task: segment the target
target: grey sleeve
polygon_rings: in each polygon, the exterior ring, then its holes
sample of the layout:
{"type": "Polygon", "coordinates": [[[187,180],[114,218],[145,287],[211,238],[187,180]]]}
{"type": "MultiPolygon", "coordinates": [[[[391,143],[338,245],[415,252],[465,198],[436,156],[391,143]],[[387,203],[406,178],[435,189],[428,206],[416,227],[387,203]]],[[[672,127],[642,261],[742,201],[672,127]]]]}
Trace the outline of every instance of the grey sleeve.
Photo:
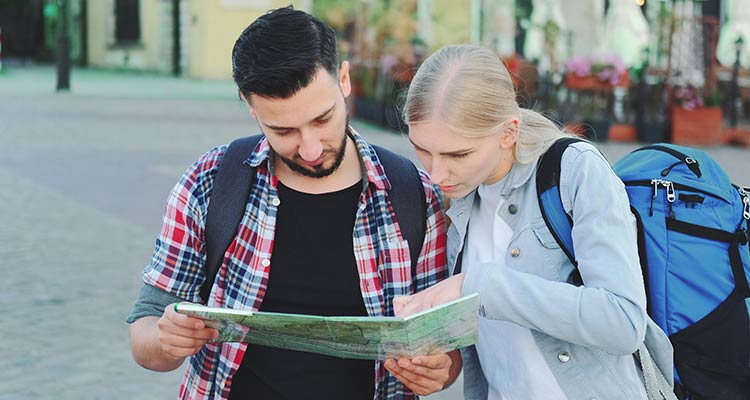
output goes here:
{"type": "Polygon", "coordinates": [[[186,300],[148,284],[144,284],[126,320],[130,324],[143,317],[150,316],[162,317],[165,307],[173,303],[186,301],[186,300]]]}

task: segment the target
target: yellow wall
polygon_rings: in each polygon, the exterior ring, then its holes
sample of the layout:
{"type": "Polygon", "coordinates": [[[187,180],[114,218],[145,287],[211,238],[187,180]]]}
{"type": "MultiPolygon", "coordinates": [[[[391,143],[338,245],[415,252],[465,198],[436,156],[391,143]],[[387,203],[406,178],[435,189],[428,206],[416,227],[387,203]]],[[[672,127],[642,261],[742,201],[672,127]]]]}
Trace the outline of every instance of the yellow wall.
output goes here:
{"type": "Polygon", "coordinates": [[[305,1],[273,0],[192,0],[190,4],[190,17],[188,47],[189,59],[187,69],[187,76],[196,78],[217,79],[231,79],[231,51],[235,41],[241,32],[255,19],[270,9],[283,7],[291,3],[298,9],[304,10],[308,6],[305,1]]]}
{"type": "Polygon", "coordinates": [[[140,0],[140,17],[141,41],[139,45],[123,47],[115,45],[114,40],[115,21],[113,0],[88,1],[88,40],[89,62],[91,66],[149,70],[169,71],[171,59],[160,56],[160,30],[163,23],[171,23],[171,21],[162,21],[162,0],[140,0]]]}
{"type": "MultiPolygon", "coordinates": [[[[290,4],[290,0],[182,0],[183,11],[181,15],[183,19],[182,50],[185,64],[184,73],[187,77],[207,79],[231,79],[231,49],[237,37],[253,20],[270,9],[282,7],[290,4]]],[[[145,70],[169,73],[172,67],[172,27],[171,0],[140,0],[141,40],[139,44],[125,47],[114,45],[115,18],[114,13],[114,0],[88,1],[89,64],[97,67],[145,70]]],[[[311,0],[297,0],[291,2],[297,9],[311,11],[311,0]]]]}
{"type": "Polygon", "coordinates": [[[433,19],[432,24],[433,36],[432,40],[429,44],[431,48],[436,49],[448,44],[471,43],[471,27],[472,9],[470,1],[440,0],[433,0],[433,19]]]}

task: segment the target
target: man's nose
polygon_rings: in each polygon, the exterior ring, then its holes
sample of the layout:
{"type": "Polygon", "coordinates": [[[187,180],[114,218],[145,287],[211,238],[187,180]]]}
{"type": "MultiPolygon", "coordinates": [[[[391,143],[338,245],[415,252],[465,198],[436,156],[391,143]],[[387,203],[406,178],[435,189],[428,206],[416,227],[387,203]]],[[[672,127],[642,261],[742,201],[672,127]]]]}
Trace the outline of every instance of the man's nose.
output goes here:
{"type": "Polygon", "coordinates": [[[308,132],[303,131],[301,134],[301,140],[298,152],[301,158],[306,161],[311,162],[318,160],[321,156],[323,151],[323,146],[320,140],[316,135],[311,132],[307,131],[308,132]]]}

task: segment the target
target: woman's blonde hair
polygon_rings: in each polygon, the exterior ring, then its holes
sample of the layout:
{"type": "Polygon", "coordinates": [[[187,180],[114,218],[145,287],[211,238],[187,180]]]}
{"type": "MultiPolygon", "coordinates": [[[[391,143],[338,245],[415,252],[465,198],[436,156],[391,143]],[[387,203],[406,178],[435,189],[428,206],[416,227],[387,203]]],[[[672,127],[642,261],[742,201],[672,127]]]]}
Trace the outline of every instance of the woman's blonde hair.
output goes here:
{"type": "Polygon", "coordinates": [[[562,130],[553,122],[537,112],[519,107],[511,78],[508,71],[495,53],[488,49],[471,45],[454,45],[442,48],[430,56],[419,68],[408,90],[404,106],[404,120],[410,125],[437,119],[444,123],[456,134],[467,137],[479,137],[489,135],[503,128],[509,118],[516,117],[520,122],[519,133],[514,152],[515,159],[522,163],[534,162],[557,138],[571,135],[562,130]]]}

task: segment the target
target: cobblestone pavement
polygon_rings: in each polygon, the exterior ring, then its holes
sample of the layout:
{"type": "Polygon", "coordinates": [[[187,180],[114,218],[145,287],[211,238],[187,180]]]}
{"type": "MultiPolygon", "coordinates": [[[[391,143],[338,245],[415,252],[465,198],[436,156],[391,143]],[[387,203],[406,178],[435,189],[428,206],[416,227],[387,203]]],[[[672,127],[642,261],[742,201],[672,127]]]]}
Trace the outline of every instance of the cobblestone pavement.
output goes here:
{"type": "MultiPolygon", "coordinates": [[[[75,70],[72,76],[72,93],[54,93],[55,71],[49,67],[7,68],[0,76],[0,227],[0,306],[0,400],[21,399],[112,399],[175,398],[183,369],[168,374],[147,371],[137,366],[130,357],[127,324],[123,321],[140,286],[140,273],[150,257],[167,193],[187,166],[208,149],[257,130],[229,82],[194,81],[149,75],[116,73],[92,70],[75,70]]],[[[724,165],[735,182],[747,184],[748,150],[720,147],[707,150],[724,165]]],[[[414,158],[406,138],[356,121],[354,125],[368,139],[414,158]]],[[[612,162],[637,145],[606,144],[601,146],[612,162]]],[[[460,382],[448,390],[429,399],[460,399],[460,382]]]]}

